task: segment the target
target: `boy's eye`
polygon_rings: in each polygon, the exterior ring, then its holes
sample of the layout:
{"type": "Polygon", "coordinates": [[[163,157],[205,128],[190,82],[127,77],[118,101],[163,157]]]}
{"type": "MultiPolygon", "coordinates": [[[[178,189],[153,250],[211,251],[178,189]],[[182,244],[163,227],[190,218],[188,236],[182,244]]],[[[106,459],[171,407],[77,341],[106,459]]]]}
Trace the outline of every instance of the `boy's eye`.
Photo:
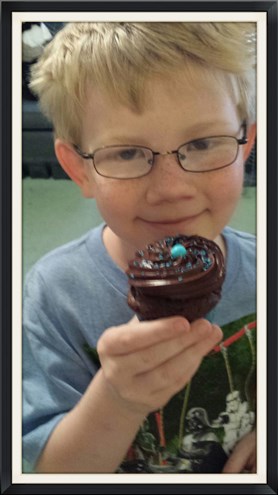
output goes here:
{"type": "Polygon", "coordinates": [[[188,151],[205,151],[212,147],[211,146],[215,145],[214,140],[208,139],[200,139],[202,140],[197,140],[192,142],[188,144],[188,151]]]}
{"type": "Polygon", "coordinates": [[[140,158],[142,155],[142,153],[140,149],[138,148],[126,148],[118,150],[117,154],[117,158],[121,160],[131,160],[136,158],[140,158]]]}
{"type": "Polygon", "coordinates": [[[97,162],[103,162],[101,161],[110,162],[115,162],[119,163],[128,162],[136,160],[147,160],[147,152],[144,148],[136,147],[108,147],[102,150],[98,150],[96,158],[97,162]]]}

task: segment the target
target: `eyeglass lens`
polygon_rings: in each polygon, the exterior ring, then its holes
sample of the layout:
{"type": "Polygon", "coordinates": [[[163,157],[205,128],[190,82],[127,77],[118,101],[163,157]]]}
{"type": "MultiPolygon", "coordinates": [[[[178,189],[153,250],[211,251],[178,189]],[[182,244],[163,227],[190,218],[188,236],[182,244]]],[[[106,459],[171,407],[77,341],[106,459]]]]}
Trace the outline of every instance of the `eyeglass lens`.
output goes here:
{"type": "Polygon", "coordinates": [[[110,147],[96,151],[94,157],[94,162],[96,169],[100,174],[108,177],[123,178],[132,178],[139,177],[148,173],[151,168],[153,160],[153,154],[151,150],[143,147],[135,147],[124,146],[120,147],[110,147]]]}
{"type": "Polygon", "coordinates": [[[212,137],[214,138],[209,138],[197,140],[184,145],[179,148],[178,156],[181,166],[188,171],[205,171],[220,168],[233,162],[236,158],[238,151],[238,144],[236,139],[232,137],[212,137]]]}

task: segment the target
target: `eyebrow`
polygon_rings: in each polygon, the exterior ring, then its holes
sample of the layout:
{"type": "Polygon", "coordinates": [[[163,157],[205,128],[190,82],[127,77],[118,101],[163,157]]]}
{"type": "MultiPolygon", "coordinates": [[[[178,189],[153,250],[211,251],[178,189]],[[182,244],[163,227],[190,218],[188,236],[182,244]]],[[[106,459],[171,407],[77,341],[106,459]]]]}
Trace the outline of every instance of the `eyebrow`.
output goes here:
{"type": "Polygon", "coordinates": [[[187,132],[191,133],[198,132],[202,132],[208,130],[209,130],[209,128],[220,126],[222,130],[222,128],[230,125],[230,121],[224,121],[218,120],[220,121],[214,120],[215,121],[210,121],[199,123],[195,123],[197,124],[193,125],[187,129],[187,132]]]}
{"type": "MultiPolygon", "coordinates": [[[[214,135],[216,131],[209,132],[210,128],[219,126],[221,130],[219,134],[223,134],[223,128],[224,128],[230,125],[229,121],[220,120],[218,121],[209,121],[205,122],[197,123],[191,126],[184,130],[184,134],[194,135],[189,139],[193,139],[195,134],[200,133],[204,134],[196,137],[205,137],[210,135],[214,135]]],[[[116,145],[124,145],[125,144],[142,146],[142,140],[137,136],[139,135],[133,136],[127,136],[118,134],[120,135],[109,137],[109,142],[116,145]]],[[[106,145],[102,145],[97,147],[107,146],[106,145]]],[[[225,131],[228,132],[233,132],[231,131],[225,131]]]]}

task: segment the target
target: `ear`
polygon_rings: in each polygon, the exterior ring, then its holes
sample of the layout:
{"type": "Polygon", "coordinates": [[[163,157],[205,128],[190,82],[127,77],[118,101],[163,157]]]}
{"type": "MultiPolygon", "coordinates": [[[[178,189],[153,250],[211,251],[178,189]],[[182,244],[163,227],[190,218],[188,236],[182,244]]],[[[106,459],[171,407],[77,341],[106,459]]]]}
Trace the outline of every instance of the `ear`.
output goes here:
{"type": "Polygon", "coordinates": [[[81,191],[84,197],[89,198],[94,197],[92,187],[93,183],[88,164],[87,164],[85,159],[80,156],[73,148],[71,145],[65,142],[60,139],[55,139],[55,152],[58,160],[60,164],[68,176],[77,184],[81,191]]]}
{"type": "Polygon", "coordinates": [[[244,160],[245,162],[248,158],[251,152],[255,142],[256,136],[256,123],[254,123],[248,128],[247,133],[247,138],[248,142],[247,143],[244,147],[244,160]]]}

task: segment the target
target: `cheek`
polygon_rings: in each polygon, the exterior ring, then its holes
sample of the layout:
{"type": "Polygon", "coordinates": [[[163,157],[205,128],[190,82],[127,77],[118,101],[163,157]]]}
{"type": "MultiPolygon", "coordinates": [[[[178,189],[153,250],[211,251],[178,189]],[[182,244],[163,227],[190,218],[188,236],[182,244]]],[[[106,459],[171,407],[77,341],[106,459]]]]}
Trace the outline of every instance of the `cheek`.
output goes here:
{"type": "Polygon", "coordinates": [[[221,204],[223,209],[233,209],[238,201],[240,197],[242,192],[244,175],[244,170],[243,166],[239,166],[231,168],[223,169],[221,174],[218,172],[217,180],[215,181],[213,190],[211,190],[211,198],[217,208],[221,208],[221,204]]]}
{"type": "Polygon", "coordinates": [[[132,214],[133,209],[133,205],[135,202],[135,194],[132,193],[132,188],[126,183],[107,179],[104,181],[101,180],[97,182],[95,198],[99,211],[106,222],[111,223],[111,220],[123,221],[123,217],[128,217],[129,213],[132,214]]]}

